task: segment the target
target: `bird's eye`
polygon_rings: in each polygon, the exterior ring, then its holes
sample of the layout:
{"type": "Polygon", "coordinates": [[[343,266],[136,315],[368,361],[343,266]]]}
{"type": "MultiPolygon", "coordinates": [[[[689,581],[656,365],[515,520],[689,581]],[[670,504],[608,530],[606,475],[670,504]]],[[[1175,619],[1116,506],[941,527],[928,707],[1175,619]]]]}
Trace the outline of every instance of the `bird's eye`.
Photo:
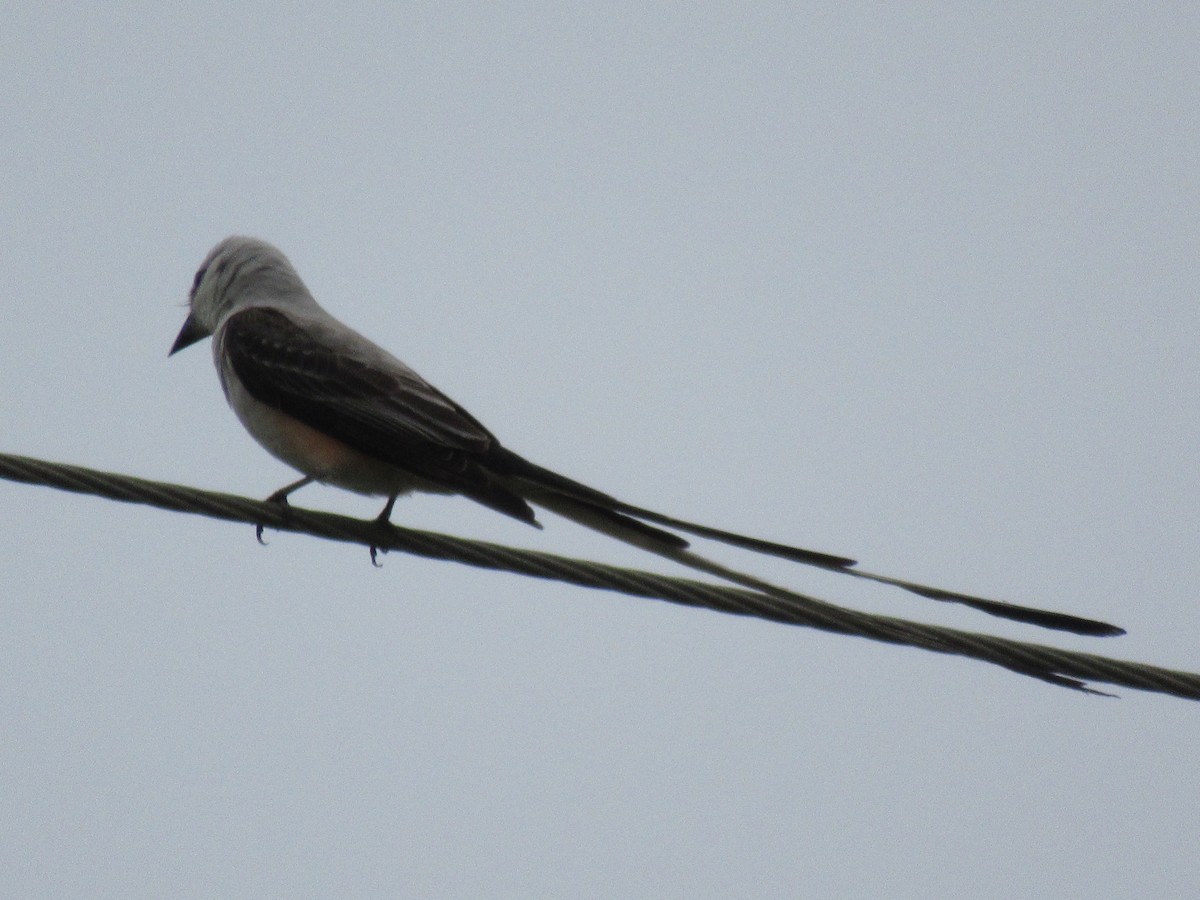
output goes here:
{"type": "Polygon", "coordinates": [[[207,271],[207,266],[206,266],[199,269],[196,273],[190,294],[190,298],[194,298],[195,294],[207,271]]]}

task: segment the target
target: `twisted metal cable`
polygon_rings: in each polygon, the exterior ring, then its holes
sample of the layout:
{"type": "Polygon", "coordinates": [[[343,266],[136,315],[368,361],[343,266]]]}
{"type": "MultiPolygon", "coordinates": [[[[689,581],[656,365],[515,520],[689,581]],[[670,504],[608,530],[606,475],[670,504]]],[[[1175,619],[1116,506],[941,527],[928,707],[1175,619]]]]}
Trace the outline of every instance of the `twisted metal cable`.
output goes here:
{"type": "Polygon", "coordinates": [[[1100,682],[1200,701],[1200,675],[851,610],[794,592],[784,597],[493,544],[294,507],[21,456],[0,454],[0,478],[154,507],[256,525],[482,567],[752,617],[981,660],[1051,683],[1097,694],[1083,682],[1100,682]]]}

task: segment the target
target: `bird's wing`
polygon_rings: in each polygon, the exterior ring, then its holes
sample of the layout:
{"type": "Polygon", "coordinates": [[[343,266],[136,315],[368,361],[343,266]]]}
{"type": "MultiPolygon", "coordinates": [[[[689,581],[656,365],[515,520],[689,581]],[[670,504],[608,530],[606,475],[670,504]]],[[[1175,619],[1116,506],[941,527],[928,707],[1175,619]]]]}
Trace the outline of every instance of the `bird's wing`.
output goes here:
{"type": "Polygon", "coordinates": [[[248,393],[262,403],[279,410],[365,454],[526,521],[534,522],[533,512],[521,497],[500,485],[481,462],[496,439],[467,412],[411,370],[345,326],[297,321],[279,309],[253,306],[229,316],[218,333],[219,349],[248,393]]]}

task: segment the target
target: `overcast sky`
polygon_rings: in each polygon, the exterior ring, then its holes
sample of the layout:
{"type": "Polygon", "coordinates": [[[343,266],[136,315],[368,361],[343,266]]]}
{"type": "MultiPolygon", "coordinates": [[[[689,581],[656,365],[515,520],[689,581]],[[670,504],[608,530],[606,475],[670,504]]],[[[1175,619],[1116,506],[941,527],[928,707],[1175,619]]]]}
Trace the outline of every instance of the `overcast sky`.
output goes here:
{"type": "MultiPolygon", "coordinates": [[[[1200,352],[1199,14],[1194,4],[865,5],[731,4],[213,5],[23,3],[0,14],[1,450],[259,497],[297,477],[246,437],[222,398],[206,343],[167,360],[196,266],[222,236],[245,232],[279,244],[326,308],[412,364],[521,454],[643,506],[861,560],[875,571],[1118,622],[1130,635],[1107,641],[1060,636],[781,563],[722,557],[844,605],[1186,669],[1200,669],[1200,352]]],[[[976,662],[391,554],[377,571],[363,549],[276,533],[260,548],[250,528],[0,481],[0,895],[70,897],[1191,897],[1200,874],[1200,705],[1127,690],[1117,701],[1088,698],[976,662]]],[[[540,533],[456,498],[416,498],[397,505],[396,522],[630,564],[641,557],[547,514],[540,533]]],[[[372,517],[379,503],[318,486],[295,497],[300,504],[372,517]]]]}

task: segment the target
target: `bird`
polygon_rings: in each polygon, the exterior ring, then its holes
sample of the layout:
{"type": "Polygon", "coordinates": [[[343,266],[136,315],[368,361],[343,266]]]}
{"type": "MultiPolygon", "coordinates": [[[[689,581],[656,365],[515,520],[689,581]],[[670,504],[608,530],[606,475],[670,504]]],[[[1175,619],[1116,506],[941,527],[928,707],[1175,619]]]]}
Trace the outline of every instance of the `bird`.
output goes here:
{"type": "Polygon", "coordinates": [[[196,272],[188,298],[188,314],[167,356],[211,336],[214,362],[225,397],[243,426],[265,450],[304,476],[272,493],[267,500],[286,506],[291,493],[315,482],[387,499],[377,521],[388,524],[397,498],[413,492],[460,495],[519,521],[542,528],[533,507],[545,509],[634,546],[785,601],[798,595],[743,572],[725,567],[692,550],[683,533],[898,588],[934,600],[962,604],[993,616],[1083,635],[1112,637],[1125,631],[1102,621],[975,596],[863,571],[853,558],[800,548],[699,524],[639,507],[532,462],[508,449],[475,417],[386,350],[335,318],[319,305],[283,252],[264,240],[235,235],[217,242],[196,272]]]}

